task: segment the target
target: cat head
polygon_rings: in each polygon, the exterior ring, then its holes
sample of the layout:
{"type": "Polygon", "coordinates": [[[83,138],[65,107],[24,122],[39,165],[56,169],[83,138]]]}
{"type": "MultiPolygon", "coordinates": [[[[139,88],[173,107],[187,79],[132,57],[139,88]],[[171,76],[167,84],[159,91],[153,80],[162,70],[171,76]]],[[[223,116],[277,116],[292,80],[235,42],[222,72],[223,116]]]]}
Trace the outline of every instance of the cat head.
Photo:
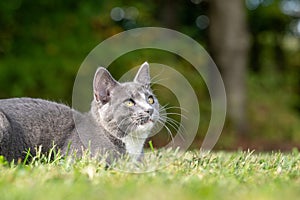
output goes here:
{"type": "Polygon", "coordinates": [[[94,95],[94,100],[92,106],[92,111],[96,117],[96,121],[113,135],[119,138],[123,138],[130,135],[137,138],[142,138],[146,139],[159,117],[159,104],[157,99],[150,88],[150,81],[149,66],[146,61],[139,69],[133,81],[131,82],[120,83],[114,79],[108,71],[104,68],[100,67],[95,74],[93,85],[94,95]]]}

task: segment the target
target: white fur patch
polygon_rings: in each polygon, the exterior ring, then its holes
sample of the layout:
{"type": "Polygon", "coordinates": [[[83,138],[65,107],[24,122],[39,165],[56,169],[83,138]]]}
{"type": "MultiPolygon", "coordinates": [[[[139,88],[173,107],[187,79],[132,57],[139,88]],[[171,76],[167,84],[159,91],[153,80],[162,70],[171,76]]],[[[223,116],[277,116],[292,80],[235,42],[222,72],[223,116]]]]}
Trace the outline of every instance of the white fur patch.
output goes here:
{"type": "Polygon", "coordinates": [[[125,143],[126,151],[134,160],[138,159],[142,152],[142,150],[144,145],[145,139],[141,138],[132,137],[131,135],[127,135],[126,137],[122,138],[122,141],[125,143]]]}
{"type": "Polygon", "coordinates": [[[139,106],[142,106],[145,110],[153,108],[151,107],[152,106],[148,104],[146,98],[146,95],[144,93],[140,93],[140,95],[144,98],[142,99],[146,99],[142,101],[138,103],[141,105],[139,106]]]}
{"type": "Polygon", "coordinates": [[[142,152],[145,141],[149,135],[150,133],[151,128],[152,130],[153,124],[151,123],[147,123],[149,124],[141,125],[136,132],[129,133],[128,135],[123,138],[122,137],[122,142],[124,142],[126,148],[126,152],[134,159],[138,159],[140,156],[142,152]]]}

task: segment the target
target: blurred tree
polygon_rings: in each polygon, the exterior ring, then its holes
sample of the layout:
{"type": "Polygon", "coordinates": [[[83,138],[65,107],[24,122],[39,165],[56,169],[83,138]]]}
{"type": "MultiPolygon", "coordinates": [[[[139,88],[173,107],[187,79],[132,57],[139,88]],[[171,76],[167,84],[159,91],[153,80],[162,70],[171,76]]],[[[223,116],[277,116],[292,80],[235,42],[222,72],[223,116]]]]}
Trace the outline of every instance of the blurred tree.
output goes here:
{"type": "Polygon", "coordinates": [[[259,3],[255,9],[250,6],[250,9],[248,13],[248,20],[251,34],[252,38],[252,46],[250,56],[251,56],[250,63],[250,68],[256,72],[260,72],[265,64],[263,60],[266,60],[265,55],[263,52],[268,46],[268,52],[272,55],[273,64],[276,68],[275,69],[282,72],[286,66],[286,60],[283,48],[283,40],[284,36],[287,32],[287,28],[291,19],[280,11],[280,7],[281,1],[270,1],[272,2],[267,4],[259,3]]]}
{"type": "Polygon", "coordinates": [[[229,117],[235,128],[237,133],[242,134],[247,133],[246,104],[246,80],[247,66],[249,43],[249,35],[247,30],[246,11],[242,0],[229,0],[225,2],[221,0],[210,0],[210,23],[211,21],[209,32],[210,42],[210,46],[215,62],[222,72],[227,95],[228,103],[228,111],[229,117]]]}
{"type": "Polygon", "coordinates": [[[156,4],[161,6],[161,12],[159,12],[159,17],[162,25],[172,29],[178,29],[178,23],[180,22],[178,18],[179,8],[180,2],[182,1],[176,1],[168,0],[162,1],[158,0],[156,4]]]}

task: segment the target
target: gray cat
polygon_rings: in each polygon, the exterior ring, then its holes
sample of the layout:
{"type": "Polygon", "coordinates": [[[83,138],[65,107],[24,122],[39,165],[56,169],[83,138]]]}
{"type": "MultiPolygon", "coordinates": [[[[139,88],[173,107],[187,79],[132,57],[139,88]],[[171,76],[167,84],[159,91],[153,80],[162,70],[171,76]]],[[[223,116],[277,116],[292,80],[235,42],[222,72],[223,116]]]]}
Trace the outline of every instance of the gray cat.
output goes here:
{"type": "Polygon", "coordinates": [[[24,158],[28,149],[35,155],[34,149],[38,146],[42,146],[42,152],[47,153],[55,144],[57,149],[60,149],[64,155],[70,150],[80,156],[83,150],[89,149],[92,155],[108,153],[115,158],[127,153],[134,159],[139,159],[142,153],[144,143],[151,130],[159,118],[159,105],[157,100],[150,88],[149,64],[146,61],[140,68],[133,81],[133,82],[120,83],[115,80],[106,69],[101,67],[96,71],[93,83],[94,99],[92,102],[90,112],[83,114],[65,105],[40,99],[24,98],[17,98],[0,100],[0,154],[10,161],[24,158]]]}

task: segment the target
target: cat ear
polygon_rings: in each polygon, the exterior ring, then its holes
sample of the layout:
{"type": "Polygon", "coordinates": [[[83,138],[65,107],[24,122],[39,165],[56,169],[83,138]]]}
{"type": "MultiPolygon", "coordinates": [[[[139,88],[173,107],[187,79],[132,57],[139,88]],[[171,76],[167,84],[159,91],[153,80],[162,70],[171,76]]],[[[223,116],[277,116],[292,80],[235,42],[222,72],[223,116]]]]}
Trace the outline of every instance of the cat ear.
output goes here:
{"type": "Polygon", "coordinates": [[[105,68],[101,67],[99,67],[96,72],[94,77],[93,86],[94,94],[94,98],[98,103],[99,101],[103,104],[105,104],[110,101],[110,95],[111,91],[118,83],[105,68]]]}
{"type": "Polygon", "coordinates": [[[144,62],[139,69],[134,79],[134,82],[136,82],[146,86],[148,89],[150,86],[151,81],[150,79],[149,64],[146,62],[144,62]]]}

